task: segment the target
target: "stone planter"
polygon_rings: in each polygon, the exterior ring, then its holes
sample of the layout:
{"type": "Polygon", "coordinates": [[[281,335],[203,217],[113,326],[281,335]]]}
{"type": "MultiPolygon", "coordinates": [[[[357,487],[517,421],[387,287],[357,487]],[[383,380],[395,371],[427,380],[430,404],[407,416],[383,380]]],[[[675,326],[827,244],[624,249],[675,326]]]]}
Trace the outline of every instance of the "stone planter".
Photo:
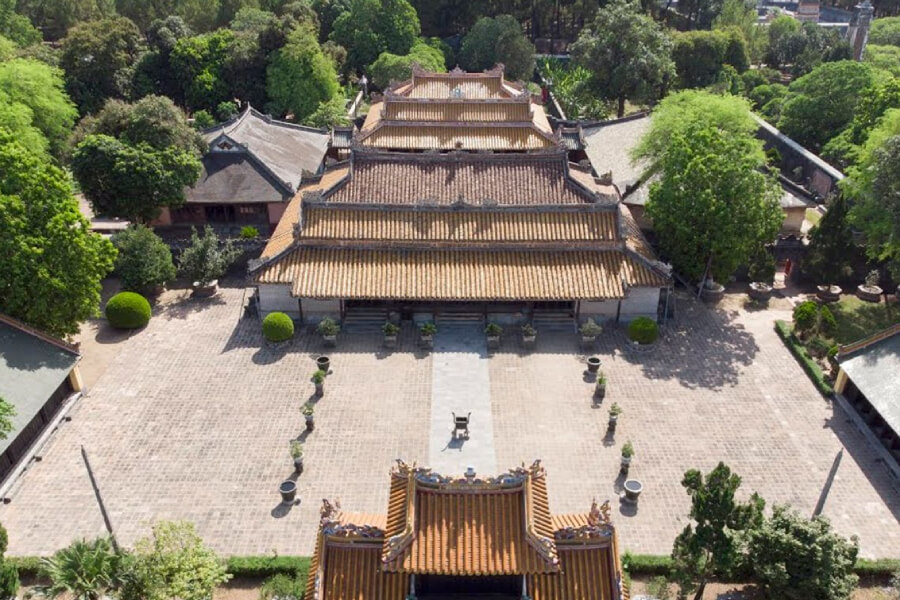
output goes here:
{"type": "Polygon", "coordinates": [[[536,335],[526,336],[528,335],[523,335],[522,340],[523,346],[527,349],[533,349],[536,344],[536,335]]]}
{"type": "Polygon", "coordinates": [[[882,288],[878,286],[874,286],[870,287],[863,284],[857,287],[857,296],[864,301],[875,302],[880,302],[881,296],[883,292],[882,288]]]}
{"type": "Polygon", "coordinates": [[[314,415],[305,415],[305,420],[306,430],[311,432],[313,431],[315,426],[314,423],[314,415]]]}
{"type": "Polygon", "coordinates": [[[420,344],[421,346],[429,349],[433,348],[433,335],[427,335],[423,334],[420,338],[420,344]]]}
{"type": "Polygon", "coordinates": [[[297,488],[296,483],[291,480],[286,480],[280,484],[279,489],[283,503],[288,504],[295,502],[297,488]]]}
{"type": "Polygon", "coordinates": [[[587,359],[587,366],[590,373],[596,374],[601,366],[601,361],[598,357],[592,356],[587,359]]]}
{"type": "Polygon", "coordinates": [[[296,474],[302,474],[304,466],[303,462],[303,458],[302,456],[293,459],[294,469],[296,474]]]}
{"type": "Polygon", "coordinates": [[[817,286],[817,297],[824,302],[834,302],[838,301],[843,290],[840,286],[834,285],[829,286],[825,285],[817,286]]]}
{"type": "Polygon", "coordinates": [[[397,335],[391,336],[387,336],[387,334],[384,338],[384,346],[387,348],[392,349],[396,348],[397,342],[397,335]]]}
{"type": "Polygon", "coordinates": [[[327,347],[336,347],[337,335],[323,335],[323,341],[327,347]]]}
{"type": "Polygon", "coordinates": [[[630,504],[637,504],[638,500],[643,488],[642,484],[637,480],[626,480],[624,484],[624,501],[630,504]]]}
{"type": "Polygon", "coordinates": [[[614,432],[615,432],[617,426],[618,416],[619,415],[610,415],[608,423],[608,427],[609,431],[614,432]]]}
{"type": "Polygon", "coordinates": [[[589,348],[593,348],[596,342],[596,336],[581,335],[581,343],[583,347],[589,348]]]}
{"type": "Polygon", "coordinates": [[[773,289],[771,285],[763,282],[751,282],[749,285],[749,293],[750,298],[758,302],[768,302],[772,295],[773,289]]]}
{"type": "Polygon", "coordinates": [[[500,346],[500,336],[493,336],[490,335],[486,336],[487,342],[487,347],[490,349],[498,349],[500,346]]]}
{"type": "Polygon", "coordinates": [[[701,299],[708,304],[716,304],[721,301],[724,296],[725,289],[723,285],[718,283],[713,282],[711,285],[704,284],[702,287],[701,294],[701,299]]]}
{"type": "Polygon", "coordinates": [[[208,298],[214,296],[217,292],[218,288],[218,284],[217,280],[213,280],[205,285],[201,285],[201,282],[197,281],[193,282],[192,287],[193,290],[192,295],[198,298],[208,298]]]}
{"type": "Polygon", "coordinates": [[[316,365],[318,369],[328,374],[330,371],[330,358],[327,356],[320,356],[316,358],[316,365]]]}
{"type": "Polygon", "coordinates": [[[630,468],[630,465],[632,461],[633,457],[621,456],[620,468],[621,472],[627,474],[630,468]]]}

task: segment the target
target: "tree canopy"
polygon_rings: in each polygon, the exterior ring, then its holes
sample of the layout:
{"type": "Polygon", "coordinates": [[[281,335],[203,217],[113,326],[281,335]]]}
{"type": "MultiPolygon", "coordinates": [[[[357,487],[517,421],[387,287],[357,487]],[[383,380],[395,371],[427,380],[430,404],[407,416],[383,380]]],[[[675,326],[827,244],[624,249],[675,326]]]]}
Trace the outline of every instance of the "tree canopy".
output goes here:
{"type": "Polygon", "coordinates": [[[392,81],[397,82],[410,79],[413,63],[429,71],[442,72],[446,70],[444,64],[444,57],[440,50],[434,48],[421,41],[417,41],[407,55],[399,56],[386,52],[382,53],[371,66],[369,72],[371,76],[372,83],[383,90],[388,87],[392,81]]]}
{"type": "Polygon", "coordinates": [[[482,71],[490,68],[499,63],[505,65],[505,75],[512,80],[530,80],[535,64],[535,48],[526,38],[518,21],[510,15],[501,15],[495,18],[485,17],[478,20],[462,41],[459,57],[460,65],[465,69],[472,71],[482,71]]]}
{"type": "Polygon", "coordinates": [[[65,36],[69,29],[77,24],[90,21],[96,21],[104,18],[111,17],[115,14],[115,0],[18,0],[17,7],[18,12],[28,17],[33,25],[43,31],[46,40],[57,40],[65,36]]]}
{"type": "Polygon", "coordinates": [[[750,64],[746,41],[738,29],[710,31],[689,31],[674,35],[673,55],[679,86],[685,88],[705,87],[714,84],[719,78],[725,65],[730,65],[739,73],[746,71],[750,64]]]}
{"type": "Polygon", "coordinates": [[[96,314],[100,300],[100,280],[111,271],[116,252],[111,243],[89,230],[89,224],[80,212],[67,176],[63,171],[29,152],[8,134],[0,132],[0,253],[7,258],[0,262],[0,311],[54,335],[63,336],[76,333],[82,321],[96,314]]]}
{"type": "Polygon", "coordinates": [[[407,55],[421,33],[418,16],[415,10],[407,0],[351,0],[349,7],[334,20],[330,39],[347,49],[347,65],[350,69],[358,72],[364,70],[377,59],[383,51],[398,55],[407,55]]]}
{"type": "Polygon", "coordinates": [[[0,36],[7,38],[19,46],[23,47],[38,43],[42,40],[40,32],[34,27],[26,16],[16,13],[16,4],[15,0],[0,0],[0,36]]]}
{"type": "Polygon", "coordinates": [[[642,12],[639,4],[625,0],[614,0],[599,11],[592,25],[584,29],[571,48],[573,59],[590,72],[589,86],[595,94],[617,103],[617,115],[621,117],[624,113],[626,100],[643,103],[651,103],[663,95],[670,80],[674,75],[674,64],[671,58],[671,41],[667,33],[653,19],[642,12]]]}
{"type": "Polygon", "coordinates": [[[116,234],[111,240],[118,251],[118,257],[116,263],[116,271],[119,276],[123,289],[143,293],[149,292],[156,286],[163,285],[176,277],[176,271],[169,246],[149,228],[142,225],[136,225],[116,234]]]}
{"type": "Polygon", "coordinates": [[[304,27],[295,30],[289,35],[287,45],[273,53],[267,71],[267,89],[270,100],[268,107],[272,113],[282,115],[293,114],[295,119],[304,120],[316,110],[321,103],[327,103],[340,92],[336,74],[332,62],[324,55],[313,31],[304,27]]]}
{"type": "Polygon", "coordinates": [[[650,129],[636,151],[636,156],[650,159],[650,171],[660,173],[660,180],[652,185],[646,209],[659,238],[662,250],[679,272],[695,281],[700,281],[708,274],[721,281],[725,280],[761,246],[772,241],[779,230],[783,216],[779,203],[780,191],[773,178],[759,170],[766,164],[761,143],[753,134],[755,130],[746,101],[735,97],[723,97],[704,92],[688,91],[672,95],[661,102],[654,115],[650,129]]]}
{"type": "Polygon", "coordinates": [[[882,18],[873,20],[869,34],[869,44],[884,45],[900,46],[900,16],[882,18]]]}
{"type": "Polygon", "coordinates": [[[819,222],[810,232],[810,242],[808,252],[803,264],[803,270],[818,283],[829,285],[839,283],[851,273],[850,265],[855,252],[852,230],[848,220],[848,204],[843,195],[839,195],[819,222]]]}
{"type": "Polygon", "coordinates": [[[215,32],[179,39],[170,55],[170,65],[174,78],[180,84],[185,104],[190,110],[205,109],[211,111],[220,103],[231,98],[230,91],[225,79],[224,70],[229,49],[236,35],[231,30],[223,29],[215,32]]]}

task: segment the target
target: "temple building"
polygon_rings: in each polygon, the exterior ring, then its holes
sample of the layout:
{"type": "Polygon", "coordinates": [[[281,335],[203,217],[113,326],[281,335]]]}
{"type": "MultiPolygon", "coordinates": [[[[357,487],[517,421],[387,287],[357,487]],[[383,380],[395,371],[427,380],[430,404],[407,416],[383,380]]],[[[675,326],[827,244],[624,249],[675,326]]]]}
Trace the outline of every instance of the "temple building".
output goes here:
{"type": "Polygon", "coordinates": [[[411,80],[391,87],[371,108],[363,126],[351,138],[349,160],[328,167],[318,179],[307,179],[286,209],[259,262],[250,268],[262,313],[278,310],[313,323],[326,316],[341,320],[356,309],[417,319],[437,319],[443,314],[478,314],[498,321],[519,322],[546,311],[572,318],[630,319],[639,316],[657,317],[661,293],[670,283],[669,269],[657,260],[621,200],[618,188],[593,177],[589,169],[569,162],[562,136],[553,131],[544,112],[523,86],[505,81],[501,68],[481,73],[430,73],[415,71],[411,80]]]}
{"type": "Polygon", "coordinates": [[[482,595],[498,599],[565,600],[619,600],[625,597],[616,531],[610,520],[609,504],[593,504],[587,513],[554,516],[549,509],[546,474],[538,461],[495,477],[479,478],[473,471],[454,479],[399,461],[390,476],[390,490],[386,515],[342,512],[339,504],[323,501],[320,526],[306,586],[309,600],[407,600],[482,595]]]}

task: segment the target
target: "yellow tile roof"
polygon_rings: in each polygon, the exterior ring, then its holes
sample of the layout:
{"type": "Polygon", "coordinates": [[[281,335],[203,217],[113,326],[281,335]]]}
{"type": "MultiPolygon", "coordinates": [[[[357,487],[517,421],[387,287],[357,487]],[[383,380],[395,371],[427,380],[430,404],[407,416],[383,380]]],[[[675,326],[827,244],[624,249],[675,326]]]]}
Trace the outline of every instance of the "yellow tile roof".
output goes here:
{"type": "Polygon", "coordinates": [[[474,150],[519,151],[547,149],[559,144],[549,133],[543,132],[531,125],[515,125],[511,126],[447,123],[439,125],[423,125],[396,121],[384,122],[370,130],[363,132],[359,139],[363,146],[377,148],[411,150],[474,150]]]}
{"type": "Polygon", "coordinates": [[[300,238],[394,241],[413,241],[526,242],[616,241],[616,211],[544,211],[432,210],[370,210],[359,208],[346,208],[339,205],[326,207],[311,205],[306,207],[300,238]]]}
{"type": "Polygon", "coordinates": [[[261,254],[261,258],[269,258],[283,251],[292,245],[294,241],[293,233],[295,224],[299,222],[302,196],[306,192],[327,189],[346,176],[349,171],[349,165],[342,166],[325,171],[320,180],[302,185],[286,207],[284,212],[261,254]]]}
{"type": "Polygon", "coordinates": [[[619,251],[570,251],[566,252],[516,251],[421,250],[343,249],[298,247],[277,260],[260,268],[254,276],[257,283],[292,284],[292,295],[299,297],[356,299],[549,301],[554,300],[599,300],[624,298],[623,282],[636,286],[664,286],[666,280],[642,262],[619,251]]]}

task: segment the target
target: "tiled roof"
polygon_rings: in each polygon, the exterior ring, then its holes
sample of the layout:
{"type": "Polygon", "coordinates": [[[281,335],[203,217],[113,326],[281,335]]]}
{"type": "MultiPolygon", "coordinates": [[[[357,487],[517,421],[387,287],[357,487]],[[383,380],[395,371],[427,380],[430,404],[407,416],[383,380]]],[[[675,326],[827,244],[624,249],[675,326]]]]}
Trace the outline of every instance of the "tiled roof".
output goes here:
{"type": "Polygon", "coordinates": [[[307,587],[309,600],[339,599],[404,600],[409,592],[410,574],[449,577],[525,575],[529,595],[536,600],[621,600],[621,572],[615,531],[611,523],[609,502],[599,508],[595,502],[588,514],[552,518],[547,501],[546,476],[539,462],[512,470],[497,477],[445,477],[426,468],[409,467],[400,460],[391,475],[388,511],[384,529],[372,526],[372,515],[355,516],[340,512],[338,505],[325,502],[307,587]]]}
{"type": "MultiPolygon", "coordinates": [[[[572,204],[581,205],[598,201],[598,197],[566,177],[567,166],[563,154],[541,155],[475,155],[467,153],[454,153],[442,155],[406,155],[399,153],[355,153],[350,180],[325,196],[328,202],[428,205],[449,205],[462,199],[467,203],[477,205],[549,205],[572,204]]],[[[602,200],[611,204],[616,201],[613,189],[612,194],[602,200]]]]}
{"type": "Polygon", "coordinates": [[[627,190],[638,183],[646,167],[643,162],[631,163],[631,152],[649,129],[651,119],[649,115],[641,114],[603,123],[583,129],[586,153],[595,172],[599,174],[612,173],[612,180],[619,188],[624,196],[627,190]]]}
{"type": "Polygon", "coordinates": [[[344,149],[349,148],[353,133],[353,127],[334,127],[331,132],[331,148],[344,149]]]}
{"type": "Polygon", "coordinates": [[[281,180],[296,189],[304,170],[313,173],[317,172],[322,164],[329,140],[328,131],[311,128],[276,120],[249,107],[243,113],[231,120],[201,133],[208,144],[223,136],[243,146],[252,153],[281,180]]]}
{"type": "Polygon", "coordinates": [[[354,240],[454,242],[541,242],[616,241],[616,212],[608,210],[600,211],[561,211],[459,210],[376,210],[357,208],[345,208],[339,205],[329,207],[310,205],[305,207],[301,238],[312,238],[354,240]]]}
{"type": "Polygon", "coordinates": [[[202,159],[202,171],[196,183],[186,190],[186,202],[194,204],[236,204],[273,203],[282,202],[293,195],[293,189],[289,187],[258,162],[257,158],[250,153],[242,151],[232,152],[209,152],[202,159]]]}
{"type": "Polygon", "coordinates": [[[526,101],[505,101],[483,102],[462,100],[426,101],[398,99],[392,99],[384,104],[383,120],[424,122],[428,121],[449,122],[522,122],[527,123],[532,120],[530,103],[526,101]]]}
{"type": "Polygon", "coordinates": [[[255,271],[255,282],[292,284],[292,295],[299,297],[356,299],[548,301],[555,300],[599,300],[624,298],[624,285],[663,287],[667,280],[642,261],[618,251],[503,251],[342,249],[299,247],[255,271]]]}
{"type": "Polygon", "coordinates": [[[359,137],[359,142],[366,147],[409,150],[470,150],[517,151],[547,149],[558,145],[557,141],[548,134],[531,125],[516,124],[511,126],[451,123],[436,125],[395,121],[383,122],[359,137]]]}
{"type": "Polygon", "coordinates": [[[520,94],[523,90],[517,85],[505,81],[502,65],[498,65],[492,69],[481,73],[465,72],[457,68],[447,73],[436,73],[428,72],[418,67],[414,68],[411,80],[397,85],[390,91],[396,94],[416,98],[447,98],[453,96],[468,98],[505,98],[520,94]]]}
{"type": "Polygon", "coordinates": [[[345,163],[328,170],[316,181],[311,181],[303,185],[288,204],[285,211],[261,254],[261,258],[270,258],[290,247],[294,240],[293,232],[295,224],[299,222],[303,194],[307,192],[327,189],[345,177],[349,171],[349,165],[345,163]]]}

